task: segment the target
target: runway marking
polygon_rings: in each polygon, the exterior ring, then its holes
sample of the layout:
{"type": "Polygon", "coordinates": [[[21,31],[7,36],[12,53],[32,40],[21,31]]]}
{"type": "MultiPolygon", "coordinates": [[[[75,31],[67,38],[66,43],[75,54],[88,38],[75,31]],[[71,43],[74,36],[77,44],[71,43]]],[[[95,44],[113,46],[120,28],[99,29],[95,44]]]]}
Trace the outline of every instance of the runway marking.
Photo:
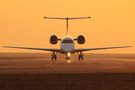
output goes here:
{"type": "Polygon", "coordinates": [[[42,67],[42,69],[46,67],[48,68],[48,67],[52,66],[52,67],[59,63],[67,61],[67,62],[71,60],[73,60],[75,59],[71,59],[69,60],[65,60],[57,61],[50,63],[44,67],[42,67]]]}
{"type": "Polygon", "coordinates": [[[52,66],[53,68],[56,64],[61,63],[67,61],[68,62],[72,60],[73,60],[75,59],[71,59],[69,60],[60,60],[62,61],[57,60],[54,62],[52,62],[45,66],[39,69],[39,70],[50,67],[52,66]]]}

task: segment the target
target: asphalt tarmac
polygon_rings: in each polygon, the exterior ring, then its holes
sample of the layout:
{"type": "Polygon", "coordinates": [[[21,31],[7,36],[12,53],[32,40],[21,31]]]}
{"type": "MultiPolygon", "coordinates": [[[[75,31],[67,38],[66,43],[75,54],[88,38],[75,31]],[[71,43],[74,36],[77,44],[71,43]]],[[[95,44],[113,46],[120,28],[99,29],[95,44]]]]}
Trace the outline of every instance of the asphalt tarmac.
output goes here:
{"type": "Polygon", "coordinates": [[[135,71],[135,54],[100,54],[84,53],[84,60],[78,60],[78,54],[71,55],[71,59],[69,60],[65,60],[65,55],[58,54],[57,56],[57,60],[51,60],[51,53],[0,53],[0,74],[24,74],[22,73],[29,74],[39,74],[58,73],[97,73],[102,72],[117,73],[134,73],[135,71]]]}

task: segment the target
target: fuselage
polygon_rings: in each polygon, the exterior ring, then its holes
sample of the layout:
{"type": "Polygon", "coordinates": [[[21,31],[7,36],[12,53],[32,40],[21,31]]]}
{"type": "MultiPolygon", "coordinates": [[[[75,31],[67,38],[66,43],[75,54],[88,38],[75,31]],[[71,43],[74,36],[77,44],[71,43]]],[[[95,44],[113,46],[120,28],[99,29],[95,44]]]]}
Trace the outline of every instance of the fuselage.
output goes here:
{"type": "Polygon", "coordinates": [[[61,52],[62,53],[64,54],[71,53],[71,54],[74,53],[75,44],[73,39],[70,37],[66,37],[62,39],[60,44],[61,52]]]}

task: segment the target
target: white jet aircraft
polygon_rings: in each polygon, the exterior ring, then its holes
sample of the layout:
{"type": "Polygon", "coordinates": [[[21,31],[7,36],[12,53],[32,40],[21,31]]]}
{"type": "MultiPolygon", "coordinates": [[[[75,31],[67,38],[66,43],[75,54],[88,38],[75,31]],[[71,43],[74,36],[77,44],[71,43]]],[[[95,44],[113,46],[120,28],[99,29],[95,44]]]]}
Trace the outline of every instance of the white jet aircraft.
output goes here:
{"type": "MultiPolygon", "coordinates": [[[[74,39],[68,36],[68,34],[67,34],[65,38],[61,39],[58,38],[57,35],[51,35],[50,39],[50,43],[53,44],[57,44],[58,41],[61,41],[60,45],[60,49],[56,49],[42,48],[38,48],[26,47],[22,47],[6,46],[2,46],[8,48],[12,48],[27,49],[40,50],[49,51],[53,52],[52,56],[52,60],[55,59],[55,60],[57,59],[56,54],[58,53],[67,55],[66,56],[66,60],[69,60],[70,58],[70,54],[78,53],[79,55],[78,59],[80,60],[81,58],[83,61],[83,56],[82,52],[85,51],[98,50],[105,49],[109,49],[120,48],[133,47],[131,46],[124,46],[112,47],[108,47],[92,48],[87,48],[79,49],[75,49],[75,45],[74,41],[77,41],[79,45],[80,44],[84,44],[85,43],[85,39],[84,35],[78,35],[78,37],[74,39]]],[[[68,33],[68,24],[68,20],[79,19],[83,19],[92,18],[90,17],[82,17],[68,18],[69,17],[64,18],[50,17],[43,17],[46,19],[57,19],[66,20],[67,22],[67,32],[65,33],[68,33]]]]}

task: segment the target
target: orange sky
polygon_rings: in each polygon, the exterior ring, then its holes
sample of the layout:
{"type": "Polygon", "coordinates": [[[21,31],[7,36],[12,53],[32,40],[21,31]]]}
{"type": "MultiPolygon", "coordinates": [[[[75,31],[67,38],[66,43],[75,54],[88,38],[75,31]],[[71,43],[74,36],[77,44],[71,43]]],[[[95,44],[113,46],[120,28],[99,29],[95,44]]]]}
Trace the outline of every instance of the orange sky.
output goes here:
{"type": "Polygon", "coordinates": [[[87,48],[98,47],[119,46],[130,45],[134,46],[131,48],[119,49],[105,50],[91,51],[89,52],[96,53],[135,53],[135,0],[0,0],[0,52],[43,52],[43,51],[15,49],[3,48],[2,46],[6,45],[13,46],[39,47],[50,48],[59,48],[60,44],[59,42],[57,45],[51,45],[49,41],[51,34],[55,34],[60,38],[64,37],[66,34],[66,21],[64,20],[51,20],[42,18],[45,16],[52,17],[80,17],[89,16],[93,17],[91,19],[77,20],[73,20],[69,21],[69,35],[75,38],[80,34],[81,34],[85,35],[86,39],[86,43],[83,45],[78,45],[76,42],[76,48],[87,48]]]}

